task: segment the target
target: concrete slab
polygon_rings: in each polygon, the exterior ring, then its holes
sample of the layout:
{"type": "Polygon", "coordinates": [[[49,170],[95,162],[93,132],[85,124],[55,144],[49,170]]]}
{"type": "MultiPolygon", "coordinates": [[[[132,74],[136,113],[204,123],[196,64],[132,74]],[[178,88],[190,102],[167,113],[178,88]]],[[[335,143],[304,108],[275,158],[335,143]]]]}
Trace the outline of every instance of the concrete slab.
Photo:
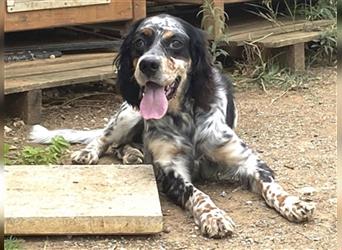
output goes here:
{"type": "Polygon", "coordinates": [[[92,166],[67,165],[63,166],[5,166],[5,181],[6,185],[5,198],[5,234],[10,235],[79,235],[102,234],[106,235],[117,234],[151,234],[160,232],[162,228],[162,214],[152,165],[100,165],[92,166]]]}

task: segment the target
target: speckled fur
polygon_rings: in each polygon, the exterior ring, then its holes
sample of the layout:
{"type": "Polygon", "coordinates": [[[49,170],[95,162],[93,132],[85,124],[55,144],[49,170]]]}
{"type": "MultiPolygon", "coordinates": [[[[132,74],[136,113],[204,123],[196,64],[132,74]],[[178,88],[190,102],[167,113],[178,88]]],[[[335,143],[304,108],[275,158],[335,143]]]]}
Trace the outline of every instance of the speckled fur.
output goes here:
{"type": "MultiPolygon", "coordinates": [[[[165,31],[179,32],[199,41],[190,41],[189,50],[189,58],[178,59],[178,68],[182,68],[182,87],[178,89],[176,111],[170,106],[166,115],[158,120],[143,120],[139,113],[138,107],[140,95],[139,87],[144,82],[139,78],[144,78],[136,67],[129,78],[122,79],[128,72],[120,74],[120,70],[126,70],[131,67],[119,68],[119,82],[124,97],[128,103],[124,103],[119,111],[109,123],[102,135],[92,141],[84,150],[74,153],[73,162],[87,164],[96,164],[102,153],[113,143],[121,147],[132,142],[135,133],[141,132],[143,137],[145,162],[153,164],[156,174],[159,187],[170,199],[190,212],[204,235],[216,238],[224,237],[232,234],[234,229],[234,222],[225,212],[217,207],[208,195],[197,189],[193,184],[194,180],[203,179],[222,181],[236,181],[250,190],[261,195],[269,206],[273,208],[290,221],[298,222],[307,221],[312,217],[314,206],[288,194],[280,185],[275,182],[273,172],[259,157],[256,153],[241,140],[233,130],[236,123],[236,110],[233,98],[230,81],[224,77],[209,63],[208,55],[201,46],[205,44],[203,36],[196,33],[188,34],[194,28],[184,22],[170,16],[162,15],[143,20],[132,29],[130,35],[142,28],[146,34],[153,27],[161,34],[165,31]],[[205,58],[195,58],[201,55],[205,58]],[[203,44],[197,48],[198,43],[203,44]],[[191,52],[197,49],[196,53],[191,52]]],[[[124,43],[118,62],[119,66],[132,64],[125,48],[131,41],[129,36],[124,43]]],[[[180,73],[176,70],[166,70],[164,69],[170,60],[165,57],[162,69],[158,74],[162,77],[165,70],[168,83],[180,73]]],[[[160,57],[165,56],[157,45],[151,48],[141,57],[153,55],[160,57]]],[[[136,151],[126,147],[123,159],[129,158],[129,151],[136,156],[140,154],[136,151]]],[[[139,64],[139,60],[134,64],[139,64]]]]}

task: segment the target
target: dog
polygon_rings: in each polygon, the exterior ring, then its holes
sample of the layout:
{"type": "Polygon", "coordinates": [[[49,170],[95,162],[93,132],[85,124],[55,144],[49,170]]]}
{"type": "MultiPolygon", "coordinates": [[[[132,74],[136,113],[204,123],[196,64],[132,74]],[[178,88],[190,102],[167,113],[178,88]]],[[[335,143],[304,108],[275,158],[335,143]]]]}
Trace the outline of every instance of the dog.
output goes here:
{"type": "Polygon", "coordinates": [[[115,153],[125,164],[142,163],[153,163],[159,189],[166,194],[169,199],[191,213],[202,234],[211,238],[221,238],[233,234],[235,225],[229,215],[215,205],[209,196],[194,186],[194,182],[201,179],[218,181],[237,182],[246,188],[262,196],[266,203],[291,222],[304,222],[312,218],[315,207],[313,204],[305,202],[285,191],[275,180],[273,171],[255,152],[240,139],[234,131],[237,123],[237,110],[234,100],[231,80],[224,76],[213,66],[208,50],[208,43],[204,32],[181,19],[165,14],[149,17],[136,22],[131,28],[123,42],[115,62],[118,71],[117,82],[124,102],[105,128],[93,131],[80,131],[64,130],[50,131],[40,126],[35,126],[30,136],[35,142],[48,143],[54,135],[61,135],[71,142],[88,143],[85,148],[72,154],[72,161],[77,164],[96,164],[101,156],[111,145],[115,145],[115,153]],[[140,139],[143,143],[143,153],[132,144],[140,139]]]}

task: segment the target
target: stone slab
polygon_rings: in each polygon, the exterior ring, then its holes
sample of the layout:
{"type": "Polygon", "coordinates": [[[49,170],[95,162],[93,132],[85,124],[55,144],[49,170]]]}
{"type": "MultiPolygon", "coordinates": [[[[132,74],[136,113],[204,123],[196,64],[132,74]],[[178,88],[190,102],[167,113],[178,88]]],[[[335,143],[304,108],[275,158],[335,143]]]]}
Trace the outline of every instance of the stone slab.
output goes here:
{"type": "Polygon", "coordinates": [[[95,234],[99,235],[130,234],[150,234],[162,232],[162,215],[154,173],[151,165],[106,165],[82,166],[78,165],[50,166],[5,166],[5,235],[90,235],[95,234]]]}

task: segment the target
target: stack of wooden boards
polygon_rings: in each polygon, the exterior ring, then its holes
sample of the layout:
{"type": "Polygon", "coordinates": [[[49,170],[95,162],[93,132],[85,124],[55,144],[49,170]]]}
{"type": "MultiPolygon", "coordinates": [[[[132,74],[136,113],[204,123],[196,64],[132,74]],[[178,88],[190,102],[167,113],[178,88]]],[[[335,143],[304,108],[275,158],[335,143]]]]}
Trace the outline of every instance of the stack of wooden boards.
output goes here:
{"type": "Polygon", "coordinates": [[[5,63],[5,95],[14,94],[9,100],[12,114],[21,116],[27,124],[35,124],[40,122],[41,112],[41,90],[46,88],[104,80],[116,77],[115,68],[113,65],[113,61],[117,53],[90,53],[71,55],[65,55],[59,58],[48,59],[25,62],[5,63]]]}

